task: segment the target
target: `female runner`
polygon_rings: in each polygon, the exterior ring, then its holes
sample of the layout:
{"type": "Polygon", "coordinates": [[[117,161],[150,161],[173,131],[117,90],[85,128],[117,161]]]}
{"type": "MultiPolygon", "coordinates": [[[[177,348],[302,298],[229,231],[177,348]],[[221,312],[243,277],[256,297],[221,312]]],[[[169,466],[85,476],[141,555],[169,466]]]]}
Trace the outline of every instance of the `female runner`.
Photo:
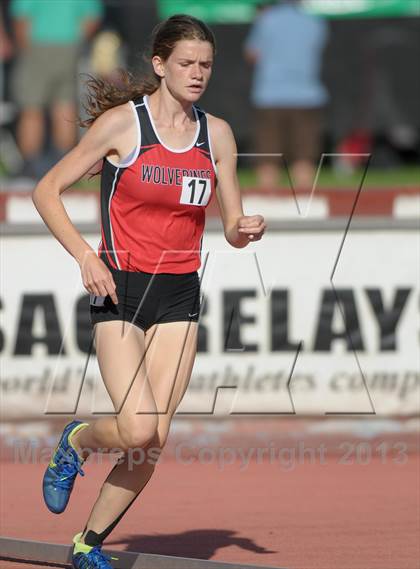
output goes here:
{"type": "Polygon", "coordinates": [[[236,145],[231,129],[225,121],[205,113],[194,105],[205,91],[211,75],[215,50],[214,35],[204,23],[190,16],[176,15],[159,24],[153,33],[152,77],[135,84],[127,74],[124,88],[91,78],[90,85],[88,130],[77,146],[45,175],[33,192],[34,204],[52,233],[79,264],[83,283],[90,295],[90,312],[99,367],[116,412],[116,416],[105,416],[92,422],[73,421],[66,426],[43,478],[43,494],[46,505],[54,513],[62,513],[67,505],[77,474],[85,475],[81,467],[91,451],[121,449],[123,457],[112,469],[101,489],[83,531],[73,536],[73,567],[81,569],[111,568],[110,558],[101,551],[102,543],[149,481],[168,435],[171,420],[187,389],[196,353],[198,321],[200,309],[200,285],[198,273],[206,207],[216,190],[221,211],[225,237],[233,247],[241,248],[261,238],[266,228],[262,215],[244,216],[236,170],[236,145]],[[72,224],[59,196],[81,178],[103,159],[101,178],[101,242],[97,255],[72,224]],[[133,466],[126,458],[132,450],[155,451],[154,459],[133,466]]]}

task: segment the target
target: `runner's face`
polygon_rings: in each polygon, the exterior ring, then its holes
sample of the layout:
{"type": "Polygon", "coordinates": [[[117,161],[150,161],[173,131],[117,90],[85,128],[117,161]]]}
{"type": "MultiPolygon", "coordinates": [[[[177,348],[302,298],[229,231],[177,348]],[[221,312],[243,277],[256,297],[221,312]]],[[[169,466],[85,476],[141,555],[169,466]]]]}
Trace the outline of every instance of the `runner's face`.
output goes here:
{"type": "Polygon", "coordinates": [[[206,88],[211,75],[213,62],[213,49],[211,44],[207,41],[195,40],[180,40],[176,44],[174,49],[168,59],[163,62],[158,58],[159,62],[154,62],[157,73],[163,77],[170,92],[178,99],[185,100],[192,103],[196,102],[202,95],[206,88]]]}

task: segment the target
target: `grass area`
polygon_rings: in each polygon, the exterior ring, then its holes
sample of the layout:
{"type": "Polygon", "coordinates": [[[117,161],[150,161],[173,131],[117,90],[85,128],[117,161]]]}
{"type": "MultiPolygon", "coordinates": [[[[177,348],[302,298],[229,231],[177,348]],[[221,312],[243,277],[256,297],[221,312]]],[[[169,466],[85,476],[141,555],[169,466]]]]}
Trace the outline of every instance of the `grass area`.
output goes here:
{"type": "MultiPolygon", "coordinates": [[[[364,183],[364,188],[389,188],[393,187],[397,188],[402,187],[420,187],[420,167],[412,166],[392,169],[380,169],[370,168],[366,175],[364,183]]],[[[331,168],[326,167],[321,170],[317,187],[320,188],[357,188],[363,175],[363,170],[358,170],[351,174],[338,173],[331,168]]],[[[242,188],[256,188],[256,177],[253,170],[243,168],[238,170],[238,176],[240,184],[242,188]]],[[[75,187],[78,189],[88,189],[90,190],[99,188],[99,177],[97,176],[89,180],[81,180],[75,187]]],[[[288,187],[289,182],[285,173],[283,173],[280,179],[279,187],[288,187]]]]}
{"type": "MultiPolygon", "coordinates": [[[[379,188],[394,187],[415,186],[420,187],[420,167],[411,166],[397,169],[377,169],[371,168],[367,171],[364,183],[364,187],[379,188]]],[[[362,179],[364,172],[361,168],[350,174],[339,173],[330,168],[326,167],[321,170],[318,181],[317,188],[354,188],[358,187],[362,179]]],[[[241,187],[245,188],[256,186],[256,180],[255,173],[249,169],[243,169],[238,171],[238,175],[241,187]]],[[[284,172],[280,178],[280,187],[289,187],[289,180],[284,172]]]]}

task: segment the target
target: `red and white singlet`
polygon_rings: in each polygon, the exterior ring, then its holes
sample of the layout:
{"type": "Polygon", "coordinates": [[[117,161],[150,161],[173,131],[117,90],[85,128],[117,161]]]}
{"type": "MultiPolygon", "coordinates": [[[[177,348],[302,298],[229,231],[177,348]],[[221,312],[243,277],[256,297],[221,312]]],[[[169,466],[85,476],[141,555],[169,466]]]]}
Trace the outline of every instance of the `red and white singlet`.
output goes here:
{"type": "Polygon", "coordinates": [[[132,156],[117,165],[108,158],[104,158],[101,179],[101,240],[97,254],[109,267],[127,271],[141,271],[151,273],[184,273],[196,271],[201,266],[201,249],[205,220],[205,208],[213,197],[216,179],[216,168],[212,154],[206,114],[200,108],[193,106],[197,127],[193,142],[185,149],[172,149],[165,145],[159,137],[150,112],[147,95],[130,101],[137,126],[137,145],[132,156]]]}

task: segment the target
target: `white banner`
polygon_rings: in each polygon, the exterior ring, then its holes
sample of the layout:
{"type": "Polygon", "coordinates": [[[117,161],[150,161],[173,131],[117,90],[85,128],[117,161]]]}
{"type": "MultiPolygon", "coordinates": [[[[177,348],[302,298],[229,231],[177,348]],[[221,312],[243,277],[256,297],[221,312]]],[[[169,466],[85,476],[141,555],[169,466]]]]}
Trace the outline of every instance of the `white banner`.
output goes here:
{"type": "MultiPolygon", "coordinates": [[[[178,410],[178,415],[279,414],[347,414],[407,415],[419,412],[419,238],[414,231],[350,231],[341,249],[343,233],[339,231],[305,232],[268,232],[263,241],[238,250],[229,246],[221,234],[207,233],[203,244],[201,276],[204,309],[200,319],[199,348],[189,388],[178,410]]],[[[0,345],[2,357],[2,417],[24,419],[58,414],[88,416],[94,413],[111,413],[114,409],[102,383],[96,358],[92,354],[88,294],[82,284],[78,265],[59,243],[49,236],[3,238],[0,345]]],[[[100,239],[97,235],[85,237],[95,249],[100,239]]]]}

